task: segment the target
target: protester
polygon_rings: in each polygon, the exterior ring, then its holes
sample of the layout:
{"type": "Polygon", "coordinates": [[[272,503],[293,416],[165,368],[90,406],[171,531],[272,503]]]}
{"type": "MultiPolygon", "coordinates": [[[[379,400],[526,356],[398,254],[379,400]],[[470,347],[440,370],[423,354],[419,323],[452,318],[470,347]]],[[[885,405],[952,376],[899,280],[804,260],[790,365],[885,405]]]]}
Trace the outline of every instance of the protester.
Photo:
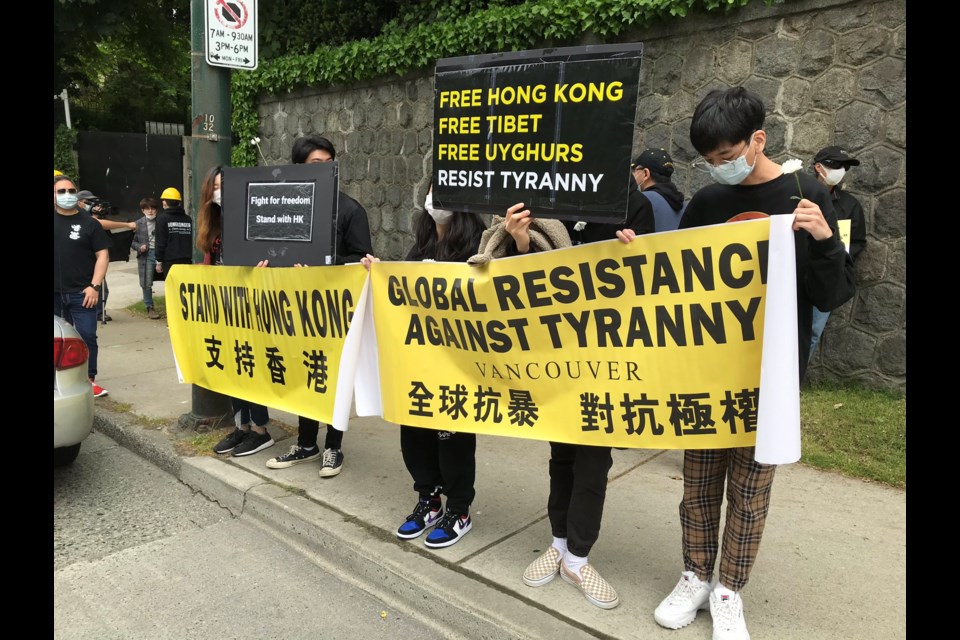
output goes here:
{"type": "MultiPolygon", "coordinates": [[[[365,209],[355,200],[339,190],[336,226],[336,265],[358,262],[365,256],[373,252],[368,220],[365,209]]],[[[297,444],[293,445],[287,453],[268,460],[266,464],[269,468],[279,469],[321,458],[321,453],[318,445],[319,421],[305,416],[298,416],[298,435],[297,444]]],[[[328,139],[315,135],[299,137],[294,142],[290,158],[293,164],[322,163],[335,161],[336,149],[328,139]]],[[[326,434],[319,476],[325,478],[334,477],[342,471],[344,460],[342,448],[343,432],[326,424],[326,434]]]]}
{"type": "MultiPolygon", "coordinates": [[[[414,482],[413,488],[418,494],[418,503],[395,532],[399,539],[415,539],[432,527],[423,544],[431,548],[442,548],[455,544],[472,529],[470,509],[475,496],[476,454],[476,434],[400,425],[400,444],[404,463],[414,482]],[[446,496],[445,510],[440,496],[446,496]]],[[[405,259],[411,261],[464,262],[477,251],[486,225],[478,214],[445,210],[434,206],[431,187],[426,197],[423,211],[417,219],[415,231],[415,242],[405,259]]],[[[368,268],[377,258],[367,254],[361,262],[368,268]]]]}
{"type": "MultiPolygon", "coordinates": [[[[550,441],[550,491],[547,505],[553,540],[546,551],[526,568],[522,577],[524,583],[532,587],[539,587],[553,580],[558,574],[566,581],[578,587],[589,602],[603,609],[611,609],[619,604],[619,595],[589,562],[589,553],[599,537],[609,469],[612,465],[612,451],[610,447],[572,444],[550,441]]],[[[628,198],[628,215],[624,224],[568,221],[563,224],[572,237],[578,237],[574,244],[615,239],[618,230],[629,229],[636,235],[653,233],[655,224],[654,213],[649,201],[640,194],[636,184],[630,183],[628,198]]],[[[508,209],[506,227],[514,239],[520,253],[526,253],[531,249],[524,249],[531,225],[545,225],[556,221],[531,219],[528,210],[521,211],[522,203],[508,209]],[[511,217],[517,221],[510,226],[511,217]]],[[[531,245],[533,251],[564,247],[566,243],[557,241],[544,248],[531,245]]]]}
{"type": "Polygon", "coordinates": [[[647,148],[633,161],[631,168],[634,179],[643,194],[652,203],[655,219],[655,231],[659,232],[675,230],[679,225],[685,208],[684,195],[672,181],[674,166],[672,159],[664,149],[647,148]]]}
{"type": "MultiPolygon", "coordinates": [[[[757,95],[741,87],[712,90],[696,107],[690,127],[691,144],[703,158],[694,165],[708,172],[718,184],[706,186],[694,194],[679,225],[680,229],[720,224],[743,212],[759,212],[771,215],[792,215],[795,234],[799,362],[801,381],[805,373],[809,351],[812,307],[832,311],[855,294],[854,266],[838,237],[836,217],[827,190],[809,175],[785,175],[781,166],[766,157],[765,106],[757,95]]],[[[749,640],[741,595],[755,561],[765,525],[776,466],[756,462],[754,447],[684,451],[684,492],[679,508],[684,569],[676,586],[654,611],[656,623],[673,630],[692,624],[699,610],[709,605],[713,623],[713,637],[718,640],[749,640]],[[715,571],[725,483],[728,502],[718,575],[715,571]]],[[[626,243],[634,238],[631,231],[616,234],[626,243]]]]}
{"type": "Polygon", "coordinates": [[[174,264],[192,264],[193,231],[192,220],[183,209],[181,193],[175,188],[171,187],[164,190],[161,196],[162,210],[157,217],[155,237],[155,253],[156,263],[155,270],[161,277],[155,279],[164,280],[174,264]]]}
{"type": "MultiPolygon", "coordinates": [[[[814,157],[812,170],[819,181],[826,185],[830,193],[832,203],[838,220],[850,220],[850,238],[848,250],[854,262],[866,245],[866,228],[864,212],[860,203],[855,197],[842,188],[842,182],[851,167],[860,165],[860,161],[850,155],[839,146],[829,146],[819,151],[814,157]]],[[[830,315],[830,311],[822,311],[814,306],[810,355],[811,360],[830,315]]]]}
{"type": "MultiPolygon", "coordinates": [[[[213,447],[213,451],[218,454],[231,454],[236,457],[251,455],[263,450],[275,444],[267,428],[269,413],[267,407],[253,402],[233,397],[231,401],[235,416],[235,428],[213,447]]],[[[203,253],[203,265],[222,265],[222,167],[214,166],[207,173],[201,186],[200,199],[200,206],[197,217],[197,235],[195,247],[203,253]]]]}
{"type": "Polygon", "coordinates": [[[103,227],[84,211],[77,210],[77,186],[70,177],[61,174],[54,177],[53,255],[54,277],[54,314],[62,317],[75,327],[87,346],[89,353],[87,364],[89,378],[95,397],[105,397],[109,392],[96,383],[98,351],[97,328],[97,311],[99,297],[109,264],[109,239],[103,227]]]}
{"type": "Polygon", "coordinates": [[[133,242],[137,254],[139,281],[143,294],[143,300],[148,318],[153,319],[160,319],[161,315],[155,310],[152,290],[155,272],[155,244],[156,218],[158,214],[159,203],[154,197],[145,197],[140,202],[140,208],[143,216],[136,221],[133,242]]]}

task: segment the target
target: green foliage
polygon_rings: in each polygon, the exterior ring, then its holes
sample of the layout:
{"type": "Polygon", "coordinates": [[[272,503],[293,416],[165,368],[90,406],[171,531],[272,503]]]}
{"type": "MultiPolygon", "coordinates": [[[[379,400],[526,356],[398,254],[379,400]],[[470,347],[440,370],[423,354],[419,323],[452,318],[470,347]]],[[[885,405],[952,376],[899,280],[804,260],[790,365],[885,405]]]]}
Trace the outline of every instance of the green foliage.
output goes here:
{"type": "Polygon", "coordinates": [[[801,395],[801,412],[802,462],[811,466],[900,488],[906,488],[906,398],[883,392],[824,384],[803,389],[801,395]]]}
{"type": "Polygon", "coordinates": [[[190,0],[54,0],[54,94],[67,88],[74,126],[83,129],[97,129],[115,131],[143,131],[145,119],[185,123],[189,121],[190,89],[190,0]]]}
{"type": "MultiPolygon", "coordinates": [[[[667,21],[695,10],[726,12],[747,4],[749,0],[538,0],[491,0],[487,2],[460,0],[421,0],[396,7],[394,2],[387,3],[380,18],[395,9],[397,14],[375,37],[354,39],[337,46],[319,46],[271,59],[261,59],[258,70],[232,74],[232,124],[237,143],[232,150],[232,166],[253,166],[257,164],[256,149],[249,142],[258,132],[257,99],[260,94],[282,95],[299,88],[347,84],[383,76],[400,75],[431,66],[440,58],[574,44],[587,32],[603,41],[615,38],[626,30],[646,27],[659,21],[667,21]]],[[[318,5],[325,6],[338,3],[329,1],[318,5]]],[[[762,0],[769,6],[775,0],[762,0]]]]}
{"type": "Polygon", "coordinates": [[[79,181],[77,168],[73,151],[77,140],[77,132],[75,129],[67,128],[64,123],[56,128],[54,136],[54,169],[58,170],[77,181],[79,181]]]}

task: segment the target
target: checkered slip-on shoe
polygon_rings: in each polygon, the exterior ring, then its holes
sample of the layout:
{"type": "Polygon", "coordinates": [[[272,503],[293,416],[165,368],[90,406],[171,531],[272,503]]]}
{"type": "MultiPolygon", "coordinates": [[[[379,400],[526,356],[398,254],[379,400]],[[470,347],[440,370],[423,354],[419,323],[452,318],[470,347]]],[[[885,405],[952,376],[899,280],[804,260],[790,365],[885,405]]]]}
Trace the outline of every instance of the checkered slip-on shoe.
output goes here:
{"type": "Polygon", "coordinates": [[[573,574],[561,563],[559,573],[562,579],[579,588],[588,601],[598,607],[605,609],[611,609],[619,605],[619,598],[616,592],[599,574],[589,563],[581,568],[579,576],[573,574]]]}
{"type": "Polygon", "coordinates": [[[558,549],[551,545],[546,551],[529,565],[525,570],[522,577],[523,582],[527,585],[533,587],[538,587],[546,584],[552,580],[558,573],[562,557],[561,553],[558,549]]]}

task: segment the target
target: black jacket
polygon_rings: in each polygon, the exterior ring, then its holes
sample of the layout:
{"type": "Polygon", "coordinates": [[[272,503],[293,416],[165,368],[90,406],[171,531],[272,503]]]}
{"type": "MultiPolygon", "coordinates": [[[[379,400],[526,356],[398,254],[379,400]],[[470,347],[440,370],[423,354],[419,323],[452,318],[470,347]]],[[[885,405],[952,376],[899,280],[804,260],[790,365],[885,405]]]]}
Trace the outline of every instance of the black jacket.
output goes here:
{"type": "Polygon", "coordinates": [[[193,231],[192,219],[185,212],[181,205],[164,209],[158,215],[156,219],[155,240],[155,255],[157,262],[164,263],[163,270],[167,270],[166,265],[176,263],[187,264],[192,263],[193,231]]]}
{"type": "Polygon", "coordinates": [[[340,190],[338,200],[338,207],[336,228],[335,263],[341,265],[360,261],[367,254],[373,254],[370,230],[366,211],[357,201],[340,190]]]}
{"type": "Polygon", "coordinates": [[[590,222],[580,231],[575,230],[576,221],[563,221],[574,245],[616,239],[616,231],[626,228],[631,228],[638,236],[655,232],[655,220],[653,208],[649,200],[643,196],[632,177],[628,199],[627,217],[625,223],[600,223],[590,222]]]}

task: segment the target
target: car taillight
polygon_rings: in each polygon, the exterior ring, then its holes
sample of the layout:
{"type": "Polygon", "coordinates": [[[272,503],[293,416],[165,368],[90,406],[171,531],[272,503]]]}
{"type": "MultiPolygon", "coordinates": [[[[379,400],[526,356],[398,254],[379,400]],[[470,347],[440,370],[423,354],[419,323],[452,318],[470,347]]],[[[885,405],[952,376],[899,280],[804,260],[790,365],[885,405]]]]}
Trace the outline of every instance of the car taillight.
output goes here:
{"type": "Polygon", "coordinates": [[[74,338],[54,338],[54,364],[55,370],[63,370],[86,364],[89,354],[88,348],[82,339],[74,338]]]}

